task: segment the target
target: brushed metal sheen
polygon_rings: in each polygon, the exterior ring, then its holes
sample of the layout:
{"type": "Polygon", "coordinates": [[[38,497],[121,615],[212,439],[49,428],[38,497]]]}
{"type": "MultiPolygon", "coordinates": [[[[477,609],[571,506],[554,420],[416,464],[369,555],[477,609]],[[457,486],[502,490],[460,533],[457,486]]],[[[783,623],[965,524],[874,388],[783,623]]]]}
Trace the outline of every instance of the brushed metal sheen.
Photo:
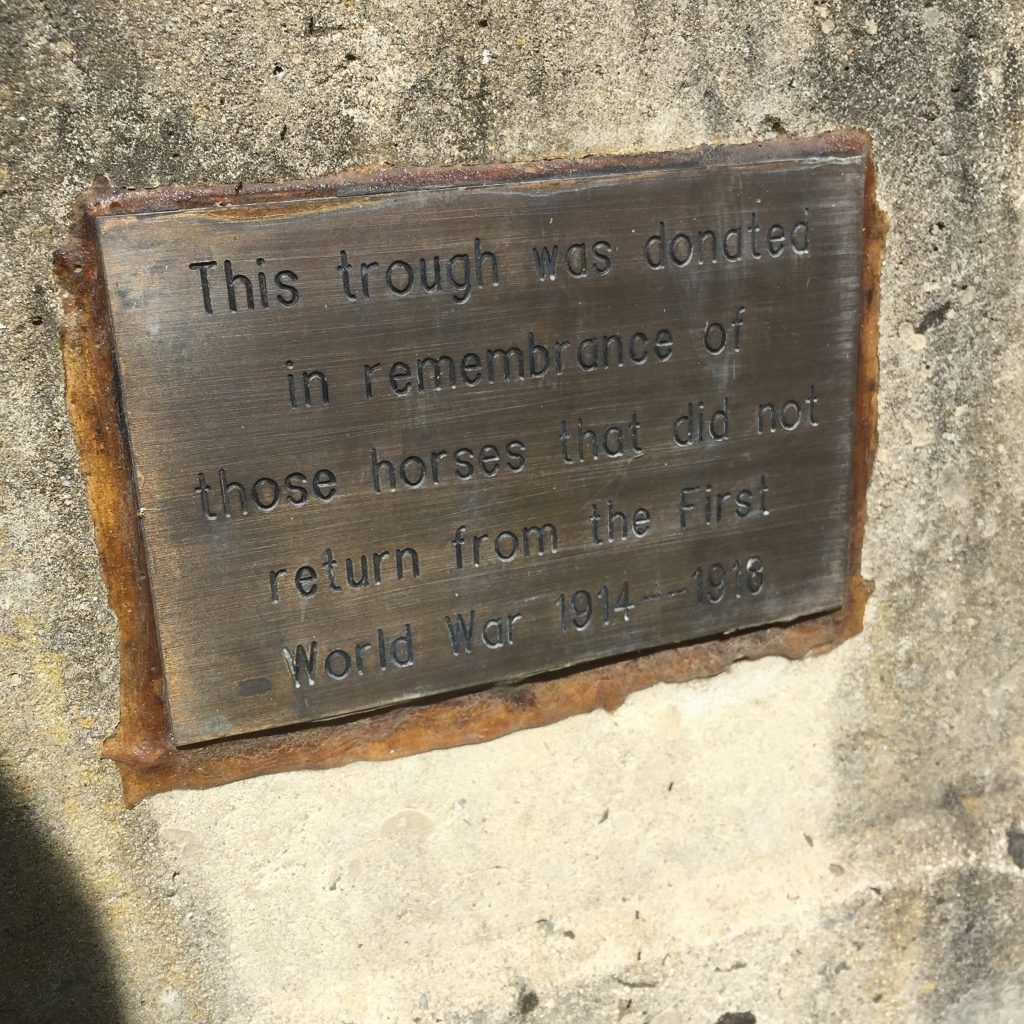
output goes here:
{"type": "Polygon", "coordinates": [[[555,670],[572,664],[801,617],[841,606],[846,588],[867,154],[850,150],[796,158],[761,145],[744,161],[666,157],[641,171],[586,165],[568,176],[402,189],[375,194],[101,216],[98,229],[175,742],[182,745],[358,712],[555,670]],[[472,651],[461,638],[472,622],[472,651]]]}

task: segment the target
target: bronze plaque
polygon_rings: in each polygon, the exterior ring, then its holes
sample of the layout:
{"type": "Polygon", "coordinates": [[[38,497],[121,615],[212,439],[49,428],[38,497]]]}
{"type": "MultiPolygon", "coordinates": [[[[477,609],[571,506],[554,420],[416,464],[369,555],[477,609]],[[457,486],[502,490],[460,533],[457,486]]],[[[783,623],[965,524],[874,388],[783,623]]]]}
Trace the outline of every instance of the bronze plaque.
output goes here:
{"type": "Polygon", "coordinates": [[[667,158],[627,170],[610,165],[451,185],[366,187],[365,193],[98,216],[98,233],[174,738],[179,745],[329,718],[528,677],[581,662],[812,615],[842,605],[847,588],[867,155],[861,145],[794,156],[765,145],[719,157],[667,158]]]}

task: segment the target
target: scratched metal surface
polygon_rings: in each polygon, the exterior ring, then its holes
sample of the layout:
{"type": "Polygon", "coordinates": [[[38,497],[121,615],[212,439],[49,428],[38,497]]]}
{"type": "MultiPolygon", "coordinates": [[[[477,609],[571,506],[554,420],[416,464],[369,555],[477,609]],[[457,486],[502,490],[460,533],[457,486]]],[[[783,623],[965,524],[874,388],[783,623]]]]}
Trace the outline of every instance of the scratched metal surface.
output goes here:
{"type": "MultiPolygon", "coordinates": [[[[268,203],[245,210],[209,208],[101,217],[99,232],[175,742],[183,744],[327,718],[550,671],[570,664],[805,616],[841,605],[846,583],[853,425],[859,320],[865,154],[776,159],[762,147],[747,162],[587,174],[580,177],[399,191],[385,195],[268,203]],[[652,269],[644,245],[665,223],[667,243],[683,232],[695,248],[687,263],[652,269]],[[555,280],[539,277],[534,248],[560,246],[555,280]],[[686,413],[704,402],[706,440],[686,443],[686,413]],[[607,540],[608,503],[630,518],[629,537],[607,540]],[[426,478],[415,487],[401,482],[400,465],[409,455],[422,459],[426,478]],[[570,274],[564,256],[572,243],[585,243],[587,276],[570,274]],[[253,310],[239,278],[231,311],[224,264],[251,281],[253,310]],[[728,402],[728,436],[707,438],[710,419],[728,402]],[[246,489],[246,515],[234,487],[225,514],[219,473],[246,489]],[[472,651],[452,652],[460,617],[472,627],[472,651]],[[374,487],[372,449],[396,467],[396,490],[384,463],[374,487]],[[419,259],[432,285],[435,254],[440,258],[441,286],[425,289],[419,259]]],[[[413,459],[405,465],[410,485],[420,476],[413,459]]],[[[569,262],[579,275],[583,253],[575,248],[569,262]]]]}

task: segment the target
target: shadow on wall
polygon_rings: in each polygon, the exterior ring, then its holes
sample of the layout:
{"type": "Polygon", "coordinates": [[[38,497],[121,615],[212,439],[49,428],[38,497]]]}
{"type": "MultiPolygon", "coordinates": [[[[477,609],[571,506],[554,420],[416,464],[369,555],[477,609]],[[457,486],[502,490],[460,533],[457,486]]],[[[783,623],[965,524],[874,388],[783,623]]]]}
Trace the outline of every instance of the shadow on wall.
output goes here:
{"type": "Polygon", "coordinates": [[[0,1020],[5,1024],[62,1024],[95,1022],[118,1024],[121,1018],[113,972],[94,915],[76,888],[71,873],[34,820],[33,808],[18,797],[0,776],[0,1020]]]}

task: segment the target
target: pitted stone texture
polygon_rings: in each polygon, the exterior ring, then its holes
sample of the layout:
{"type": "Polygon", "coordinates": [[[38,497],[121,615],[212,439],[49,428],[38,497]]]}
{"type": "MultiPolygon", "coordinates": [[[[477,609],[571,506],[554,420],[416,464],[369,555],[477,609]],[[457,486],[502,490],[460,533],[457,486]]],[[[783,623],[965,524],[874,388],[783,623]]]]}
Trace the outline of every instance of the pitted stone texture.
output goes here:
{"type": "Polygon", "coordinates": [[[1022,12],[1019,3],[511,3],[368,3],[69,4],[27,0],[0,4],[2,78],[0,434],[0,746],[11,828],[53,859],[50,869],[14,871],[18,885],[38,884],[14,925],[16,940],[61,938],[40,924],[55,906],[70,939],[37,977],[37,1019],[252,1022],[713,1022],[748,1012],[759,1024],[1008,1021],[1021,1017],[1022,878],[1006,836],[1024,823],[1024,620],[1020,587],[1024,373],[1017,334],[1023,321],[1022,12]],[[864,635],[825,659],[749,664],[705,683],[638,693],[616,716],[595,714],[483,746],[324,773],[274,777],[203,794],[168,794],[125,813],[112,766],[97,763],[98,744],[116,722],[116,629],[106,605],[64,406],[50,252],[63,238],[71,202],[100,173],[119,186],[298,178],[370,163],[445,163],[667,148],[861,126],[875,138],[880,200],[893,217],[883,278],[879,457],[872,487],[865,570],[877,583],[864,635]]]}

